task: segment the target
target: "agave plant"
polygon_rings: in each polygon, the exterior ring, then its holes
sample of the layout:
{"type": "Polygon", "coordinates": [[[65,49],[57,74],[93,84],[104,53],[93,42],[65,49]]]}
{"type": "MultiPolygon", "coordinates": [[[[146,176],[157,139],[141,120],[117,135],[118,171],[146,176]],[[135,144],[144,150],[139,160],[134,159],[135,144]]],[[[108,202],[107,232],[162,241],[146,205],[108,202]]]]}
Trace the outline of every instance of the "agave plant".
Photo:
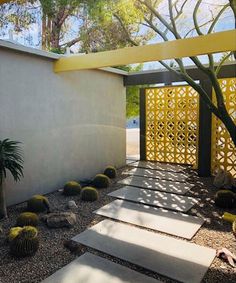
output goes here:
{"type": "Polygon", "coordinates": [[[5,140],[0,141],[0,218],[7,217],[6,203],[5,198],[5,194],[4,181],[7,175],[7,169],[11,173],[13,177],[16,182],[20,180],[20,179],[23,175],[23,160],[22,151],[20,147],[19,146],[20,142],[14,141],[12,141],[8,139],[3,139],[5,140]]]}

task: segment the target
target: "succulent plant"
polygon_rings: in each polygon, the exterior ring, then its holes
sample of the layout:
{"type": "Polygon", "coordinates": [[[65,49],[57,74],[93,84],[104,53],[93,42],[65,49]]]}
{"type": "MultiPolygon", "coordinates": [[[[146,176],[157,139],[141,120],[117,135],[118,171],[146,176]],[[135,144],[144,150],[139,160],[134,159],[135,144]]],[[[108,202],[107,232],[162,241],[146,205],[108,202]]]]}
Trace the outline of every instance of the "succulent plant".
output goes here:
{"type": "Polygon", "coordinates": [[[39,245],[38,234],[38,232],[36,228],[31,226],[26,226],[20,229],[18,233],[15,237],[10,243],[10,253],[15,256],[18,257],[22,257],[34,255],[38,249],[39,245]]]}
{"type": "Polygon", "coordinates": [[[112,179],[116,178],[117,174],[116,168],[112,166],[107,166],[104,171],[104,175],[105,175],[110,178],[112,179]]]}
{"type": "Polygon", "coordinates": [[[63,194],[69,196],[79,195],[81,191],[81,186],[78,182],[72,181],[66,183],[63,190],[63,194]]]}
{"type": "Polygon", "coordinates": [[[14,239],[15,239],[16,236],[18,236],[19,232],[24,228],[20,227],[12,227],[9,232],[7,238],[8,242],[10,242],[14,239]]]}
{"type": "Polygon", "coordinates": [[[32,226],[36,227],[37,226],[39,222],[39,218],[38,218],[37,214],[36,214],[32,212],[24,212],[22,213],[18,216],[16,225],[21,227],[26,226],[32,226]]]}
{"type": "Polygon", "coordinates": [[[92,183],[94,187],[99,188],[105,188],[109,187],[110,183],[110,181],[109,177],[105,176],[107,175],[101,174],[97,174],[94,179],[92,183]]]}
{"type": "Polygon", "coordinates": [[[49,204],[48,199],[44,196],[40,195],[36,195],[29,199],[27,203],[28,207],[28,210],[32,212],[40,212],[49,211],[49,204]]]}
{"type": "Polygon", "coordinates": [[[236,203],[236,199],[235,195],[232,191],[228,190],[220,190],[216,193],[215,198],[215,202],[216,206],[223,208],[231,208],[235,207],[236,203]]]}
{"type": "Polygon", "coordinates": [[[96,201],[98,198],[98,190],[97,192],[96,188],[90,187],[84,187],[81,192],[81,200],[86,201],[96,201]]]}

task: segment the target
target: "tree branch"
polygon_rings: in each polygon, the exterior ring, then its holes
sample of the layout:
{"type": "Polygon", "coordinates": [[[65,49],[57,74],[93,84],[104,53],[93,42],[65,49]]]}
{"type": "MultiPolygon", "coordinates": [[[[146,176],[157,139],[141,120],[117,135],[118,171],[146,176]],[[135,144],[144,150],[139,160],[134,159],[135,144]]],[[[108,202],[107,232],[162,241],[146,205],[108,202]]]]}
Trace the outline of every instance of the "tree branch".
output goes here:
{"type": "Polygon", "coordinates": [[[169,12],[170,18],[174,33],[177,34],[177,30],[175,20],[173,14],[173,9],[172,0],[168,0],[169,12]]]}
{"type": "Polygon", "coordinates": [[[198,84],[188,75],[186,71],[184,71],[184,74],[182,71],[180,72],[172,68],[162,61],[159,61],[161,65],[163,65],[165,68],[174,73],[182,78],[199,93],[209,109],[219,118],[220,118],[220,114],[218,111],[218,110],[214,104],[213,104],[208,95],[202,87],[198,84]]]}
{"type": "Polygon", "coordinates": [[[127,39],[132,45],[137,46],[138,46],[138,42],[137,44],[131,37],[121,18],[115,13],[112,15],[117,19],[120,24],[122,28],[126,34],[127,39]]]}
{"type": "Polygon", "coordinates": [[[218,21],[220,17],[223,13],[230,5],[228,4],[224,6],[213,21],[207,33],[209,34],[213,31],[214,27],[218,21]]]}
{"type": "Polygon", "coordinates": [[[220,63],[217,67],[215,71],[216,76],[217,76],[220,70],[223,65],[223,64],[226,60],[230,58],[230,57],[233,53],[234,52],[230,52],[225,56],[224,56],[220,63]]]}
{"type": "Polygon", "coordinates": [[[157,10],[156,11],[149,2],[150,1],[145,0],[144,2],[139,0],[138,1],[144,4],[158,19],[175,37],[177,39],[181,39],[181,37],[178,32],[176,34],[175,32],[169,23],[159,14],[157,10]]]}
{"type": "Polygon", "coordinates": [[[198,0],[198,1],[195,6],[193,13],[193,16],[194,26],[198,35],[203,35],[203,34],[200,29],[198,25],[197,18],[197,13],[200,6],[202,2],[202,0],[198,0]]]}
{"type": "Polygon", "coordinates": [[[77,43],[81,40],[81,37],[78,37],[74,39],[70,41],[69,41],[66,43],[61,44],[60,47],[70,47],[77,43]]]}

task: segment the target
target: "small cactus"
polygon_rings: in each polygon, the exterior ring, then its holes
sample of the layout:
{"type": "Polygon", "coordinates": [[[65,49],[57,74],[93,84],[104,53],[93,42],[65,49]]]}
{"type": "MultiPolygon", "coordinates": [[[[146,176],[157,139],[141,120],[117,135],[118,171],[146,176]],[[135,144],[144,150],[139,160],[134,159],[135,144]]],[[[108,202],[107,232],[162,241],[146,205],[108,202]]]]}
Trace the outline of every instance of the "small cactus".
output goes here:
{"type": "Polygon", "coordinates": [[[81,200],[86,201],[96,201],[98,198],[98,192],[95,188],[91,187],[84,187],[81,192],[81,200]]]}
{"type": "Polygon", "coordinates": [[[231,208],[235,207],[236,203],[236,199],[235,195],[232,191],[228,190],[220,190],[216,193],[215,198],[215,202],[216,206],[223,208],[231,208]]]}
{"type": "Polygon", "coordinates": [[[116,167],[111,166],[107,166],[105,170],[104,171],[104,175],[105,175],[110,178],[112,179],[116,178],[117,174],[117,172],[115,168],[116,167]]]}
{"type": "Polygon", "coordinates": [[[10,242],[14,239],[15,239],[16,236],[18,236],[19,232],[24,228],[20,227],[14,227],[12,228],[11,228],[9,232],[7,237],[7,241],[10,242]]]}
{"type": "Polygon", "coordinates": [[[49,204],[48,199],[44,196],[40,195],[36,195],[29,199],[27,203],[28,207],[28,210],[34,212],[40,212],[49,211],[49,204]]]}
{"type": "Polygon", "coordinates": [[[21,227],[26,226],[32,226],[36,227],[37,226],[39,222],[39,218],[38,218],[37,214],[36,214],[32,212],[25,212],[21,213],[17,219],[17,221],[16,225],[21,227]]]}
{"type": "Polygon", "coordinates": [[[31,226],[25,226],[19,231],[17,236],[10,242],[10,253],[15,256],[17,257],[21,257],[30,256],[34,255],[38,249],[39,245],[39,241],[37,236],[38,232],[36,228],[31,226]]]}
{"type": "Polygon", "coordinates": [[[69,181],[71,182],[67,182],[64,187],[63,192],[64,195],[69,196],[79,195],[81,191],[81,187],[79,183],[74,181],[69,181]]]}
{"type": "Polygon", "coordinates": [[[94,179],[92,183],[94,187],[99,188],[105,188],[109,187],[110,183],[110,181],[109,177],[105,176],[107,175],[101,174],[97,174],[94,179]]]}

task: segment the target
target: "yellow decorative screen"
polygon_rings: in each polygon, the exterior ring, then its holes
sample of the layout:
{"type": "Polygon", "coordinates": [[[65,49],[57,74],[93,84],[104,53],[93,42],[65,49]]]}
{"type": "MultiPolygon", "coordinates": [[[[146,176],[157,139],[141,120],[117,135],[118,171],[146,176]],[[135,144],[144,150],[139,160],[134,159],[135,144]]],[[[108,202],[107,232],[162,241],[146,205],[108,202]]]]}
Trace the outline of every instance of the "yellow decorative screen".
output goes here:
{"type": "Polygon", "coordinates": [[[154,88],[146,89],[145,95],[146,97],[146,160],[177,163],[186,164],[191,164],[197,167],[198,134],[198,124],[199,100],[197,92],[191,86],[167,86],[169,87],[154,88]]]}
{"type": "MultiPolygon", "coordinates": [[[[221,168],[225,170],[230,171],[236,178],[236,149],[229,134],[226,129],[222,122],[213,115],[212,124],[212,173],[214,174],[217,168],[221,168]]],[[[226,107],[229,113],[236,123],[236,78],[228,78],[226,79],[221,79],[219,80],[224,96],[226,107]]],[[[215,103],[216,100],[214,92],[213,93],[213,98],[215,103]]]]}

